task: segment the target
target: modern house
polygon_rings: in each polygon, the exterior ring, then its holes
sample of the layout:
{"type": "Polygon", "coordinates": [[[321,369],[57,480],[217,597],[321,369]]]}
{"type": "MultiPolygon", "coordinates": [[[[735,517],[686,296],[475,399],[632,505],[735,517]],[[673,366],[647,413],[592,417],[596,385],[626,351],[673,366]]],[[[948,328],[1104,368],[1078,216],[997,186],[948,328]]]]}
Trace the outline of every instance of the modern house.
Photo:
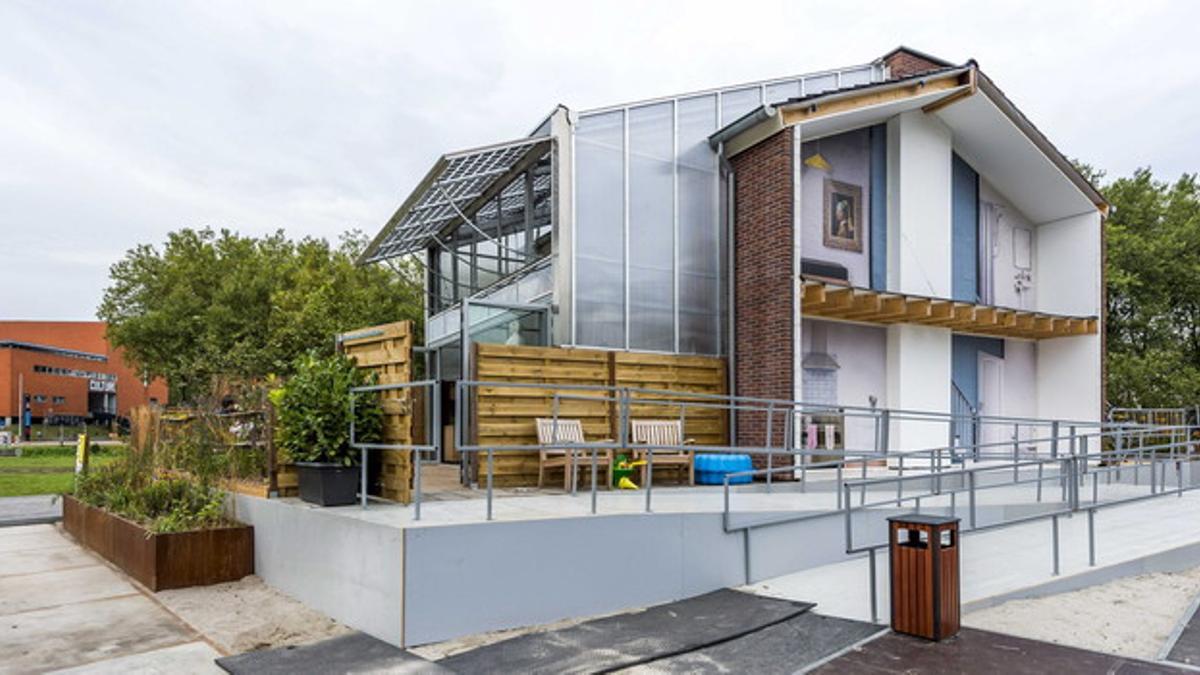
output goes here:
{"type": "MultiPolygon", "coordinates": [[[[958,66],[902,46],[867,64],[582,111],[557,107],[526,137],[442,155],[373,241],[362,262],[416,255],[427,269],[426,344],[437,375],[448,383],[470,373],[470,344],[486,342],[714,356],[727,359],[728,391],[744,396],[821,404],[1096,421],[1102,417],[1102,221],[1109,207],[1100,194],[972,61],[958,66]]],[[[843,447],[870,445],[872,429],[847,421],[829,436],[813,421],[795,427],[795,442],[843,447]]],[[[888,447],[911,450],[948,444],[945,426],[903,424],[892,433],[888,447]]],[[[767,427],[734,422],[736,445],[762,446],[767,427]]],[[[987,438],[958,440],[1011,441],[993,424],[987,438]]]]}

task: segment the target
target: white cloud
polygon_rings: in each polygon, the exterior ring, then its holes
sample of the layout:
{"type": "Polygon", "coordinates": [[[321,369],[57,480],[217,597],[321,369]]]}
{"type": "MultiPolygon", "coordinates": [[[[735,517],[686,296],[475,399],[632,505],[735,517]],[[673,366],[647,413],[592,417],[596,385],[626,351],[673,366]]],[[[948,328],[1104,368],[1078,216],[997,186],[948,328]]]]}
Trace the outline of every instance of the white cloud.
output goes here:
{"type": "Polygon", "coordinates": [[[225,226],[256,233],[283,227],[291,234],[333,237],[351,226],[374,232],[440,153],[524,134],[559,101],[579,109],[694,89],[868,61],[901,42],[955,61],[973,57],[1064,152],[1119,175],[1148,163],[1166,179],[1196,169],[1200,137],[1200,76],[1194,67],[1198,50],[1190,27],[1200,19],[1200,4],[1159,2],[872,3],[868,2],[570,2],[434,3],[0,2],[0,251],[0,317],[91,317],[115,255],[141,242],[157,242],[179,226],[225,226]]]}

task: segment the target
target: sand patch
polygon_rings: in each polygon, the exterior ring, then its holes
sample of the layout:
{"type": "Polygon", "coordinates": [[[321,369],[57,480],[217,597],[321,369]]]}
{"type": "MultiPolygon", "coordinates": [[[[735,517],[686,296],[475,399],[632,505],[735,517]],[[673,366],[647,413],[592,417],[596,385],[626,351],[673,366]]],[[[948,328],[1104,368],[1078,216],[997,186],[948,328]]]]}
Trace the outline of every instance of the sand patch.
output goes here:
{"type": "Polygon", "coordinates": [[[1192,601],[1200,592],[1200,567],[1181,572],[1148,574],[1123,578],[1087,588],[1040,598],[1016,600],[967,614],[963,618],[963,624],[971,627],[1129,657],[1153,660],[1192,601]]]}
{"type": "Polygon", "coordinates": [[[154,595],[159,601],[230,655],[255,650],[310,643],[350,633],[351,629],[316,611],[264,583],[256,576],[250,576],[238,581],[208,586],[162,591],[154,595]]]}

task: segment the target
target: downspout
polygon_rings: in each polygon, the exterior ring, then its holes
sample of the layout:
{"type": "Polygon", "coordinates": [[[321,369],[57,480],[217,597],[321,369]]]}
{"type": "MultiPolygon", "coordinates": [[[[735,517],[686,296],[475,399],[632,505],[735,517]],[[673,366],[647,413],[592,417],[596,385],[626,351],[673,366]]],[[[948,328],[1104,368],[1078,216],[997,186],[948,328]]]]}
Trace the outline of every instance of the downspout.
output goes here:
{"type": "MultiPolygon", "coordinates": [[[[730,396],[735,396],[737,383],[735,363],[736,359],[736,330],[735,253],[736,181],[736,172],[724,153],[724,143],[720,142],[716,148],[720,171],[724,171],[726,175],[726,207],[725,211],[727,248],[726,253],[727,277],[727,317],[728,321],[727,332],[727,391],[730,396]]],[[[729,419],[730,445],[735,447],[737,436],[737,416],[731,405],[729,419]]]]}

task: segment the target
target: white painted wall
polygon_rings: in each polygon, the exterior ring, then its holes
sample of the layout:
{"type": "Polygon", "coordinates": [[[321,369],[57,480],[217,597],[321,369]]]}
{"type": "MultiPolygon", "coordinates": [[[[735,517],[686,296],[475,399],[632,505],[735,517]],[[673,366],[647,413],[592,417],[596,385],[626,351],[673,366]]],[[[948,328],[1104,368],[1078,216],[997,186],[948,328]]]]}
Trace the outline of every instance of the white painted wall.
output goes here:
{"type": "MultiPolygon", "coordinates": [[[[837,405],[869,407],[870,397],[874,395],[878,407],[887,407],[887,384],[886,371],[887,339],[886,328],[830,321],[821,321],[828,331],[828,352],[840,366],[837,372],[837,405]]],[[[847,418],[844,441],[847,448],[868,450],[874,448],[875,428],[873,420],[865,418],[847,418]]],[[[804,337],[801,361],[810,352],[813,320],[804,320],[802,331],[804,337]]]]}
{"type": "Polygon", "coordinates": [[[888,288],[902,292],[939,297],[951,297],[951,131],[936,117],[917,110],[904,113],[888,121],[889,153],[888,194],[888,288]]]}
{"type": "Polygon", "coordinates": [[[1088,213],[1038,225],[1036,229],[1035,276],[1039,281],[1036,294],[1036,307],[1038,311],[1079,316],[1099,315],[1101,295],[1101,219],[1098,211],[1088,213]]]}
{"type": "Polygon", "coordinates": [[[1037,416],[1042,417],[1089,421],[1099,421],[1101,417],[1102,400],[1101,373],[1101,347],[1100,334],[1049,339],[1037,342],[1037,416]]]}
{"type": "Polygon", "coordinates": [[[985,204],[990,203],[998,210],[999,218],[993,234],[994,304],[1001,306],[1030,310],[1035,308],[1037,278],[1034,270],[1028,270],[1031,277],[1032,287],[1019,294],[1016,289],[1016,278],[1020,270],[1015,266],[1015,230],[1022,229],[1031,233],[1032,262],[1036,265],[1036,228],[1014,205],[981,177],[980,184],[980,210],[981,226],[988,226],[985,204]]]}
{"type": "MultiPolygon", "coordinates": [[[[1099,316],[1101,312],[1101,218],[1099,212],[1094,211],[1039,225],[1036,230],[1035,276],[1039,279],[1036,295],[1038,311],[1079,316],[1099,316]]],[[[1038,416],[1098,421],[1102,414],[1103,393],[1101,335],[1097,334],[1039,341],[1038,346],[1038,416]]]]}
{"type": "Polygon", "coordinates": [[[800,204],[802,241],[806,258],[843,265],[847,270],[851,285],[866,287],[870,285],[869,253],[870,249],[870,150],[869,129],[863,128],[853,131],[803,143],[800,155],[800,171],[802,200],[800,204]],[[862,233],[862,250],[858,252],[825,246],[823,237],[825,220],[824,187],[827,179],[858,186],[862,196],[859,227],[862,233]],[[831,168],[827,171],[805,165],[802,161],[818,153],[826,159],[831,168]]]}
{"type": "MultiPolygon", "coordinates": [[[[888,408],[938,412],[949,412],[951,372],[951,333],[948,329],[917,325],[889,325],[887,329],[887,394],[888,408]]],[[[945,423],[898,421],[892,424],[890,439],[892,450],[910,450],[943,447],[947,443],[949,431],[945,423]]]]}
{"type": "MultiPolygon", "coordinates": [[[[1004,344],[1005,355],[1003,369],[1003,393],[1001,405],[1001,415],[1008,417],[1037,417],[1037,351],[1036,344],[1030,341],[1007,339],[1004,344]]],[[[1019,428],[1019,436],[1022,441],[1044,436],[1046,432],[1029,427],[1019,428]]]]}

